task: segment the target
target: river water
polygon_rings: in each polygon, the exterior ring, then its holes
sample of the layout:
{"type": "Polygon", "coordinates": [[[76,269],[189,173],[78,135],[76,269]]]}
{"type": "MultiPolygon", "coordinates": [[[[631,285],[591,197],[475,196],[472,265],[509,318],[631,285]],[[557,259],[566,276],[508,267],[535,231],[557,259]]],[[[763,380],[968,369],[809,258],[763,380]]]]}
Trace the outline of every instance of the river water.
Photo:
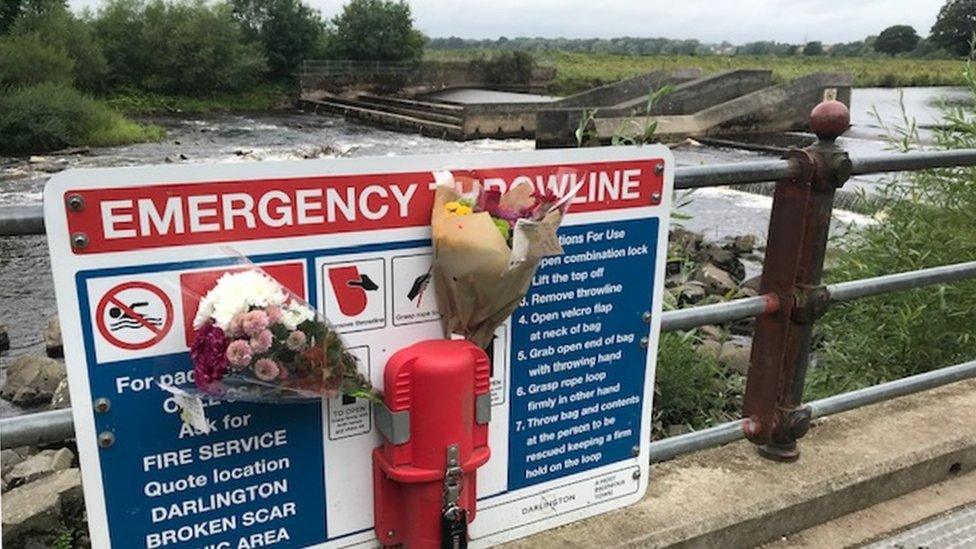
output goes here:
{"type": "MultiPolygon", "coordinates": [[[[163,142],[94,149],[80,153],[22,159],[0,157],[0,204],[27,204],[40,202],[44,184],[53,172],[69,168],[107,167],[180,163],[213,163],[294,160],[343,156],[388,156],[464,152],[502,152],[534,149],[532,140],[488,140],[453,142],[394,132],[350,122],[342,118],[277,112],[245,115],[231,114],[156,118],[149,120],[167,129],[167,139],[163,142]]],[[[0,321],[7,326],[12,348],[0,358],[0,378],[8,362],[22,354],[43,354],[42,329],[47,319],[56,312],[50,273],[51,269],[45,237],[0,238],[0,321]]],[[[722,188],[696,190],[681,211],[691,218],[680,222],[689,229],[702,232],[711,239],[738,234],[766,235],[771,198],[722,188]]],[[[869,88],[854,90],[852,101],[852,129],[840,143],[855,155],[885,151],[884,129],[870,113],[875,106],[887,126],[901,120],[898,90],[869,88]]],[[[923,144],[932,144],[932,127],[939,119],[939,104],[944,101],[960,101],[966,98],[966,90],[951,88],[916,88],[903,90],[906,112],[923,126],[919,133],[923,144]]],[[[678,165],[696,165],[771,158],[768,154],[733,149],[684,145],[673,149],[678,165]]],[[[867,218],[839,210],[836,215],[838,231],[851,222],[868,222],[867,218]]],[[[879,178],[858,178],[848,186],[872,188],[879,178]]],[[[0,417],[22,412],[4,401],[0,401],[0,417]]]]}

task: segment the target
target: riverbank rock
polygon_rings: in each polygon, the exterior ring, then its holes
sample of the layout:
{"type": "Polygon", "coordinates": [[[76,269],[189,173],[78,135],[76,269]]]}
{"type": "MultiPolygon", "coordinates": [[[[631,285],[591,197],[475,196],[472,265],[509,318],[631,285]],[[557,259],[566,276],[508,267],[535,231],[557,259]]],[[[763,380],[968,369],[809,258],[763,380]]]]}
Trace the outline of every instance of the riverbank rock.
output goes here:
{"type": "Polygon", "coordinates": [[[31,406],[50,403],[55,391],[62,380],[66,378],[66,372],[63,364],[49,357],[22,356],[7,367],[7,377],[6,382],[0,394],[2,398],[21,406],[31,406]]]}
{"type": "Polygon", "coordinates": [[[751,362],[751,345],[746,345],[742,343],[734,341],[727,341],[722,344],[718,357],[718,360],[721,365],[743,376],[747,375],[751,362]]]}
{"type": "Polygon", "coordinates": [[[714,264],[709,263],[702,266],[696,276],[696,280],[704,284],[709,294],[716,295],[724,295],[732,291],[736,288],[736,284],[731,275],[714,264]]]}
{"type": "Polygon", "coordinates": [[[55,409],[70,408],[71,402],[68,382],[66,378],[61,380],[54,392],[50,404],[50,409],[55,409]]]}
{"type": "Polygon", "coordinates": [[[10,342],[8,332],[6,326],[2,323],[0,323],[0,352],[6,351],[10,349],[10,342]]]}
{"type": "Polygon", "coordinates": [[[46,352],[47,356],[54,358],[63,358],[64,355],[61,330],[58,316],[55,315],[49,319],[46,327],[42,333],[42,336],[45,342],[46,352]]]}
{"type": "Polygon", "coordinates": [[[14,465],[9,472],[4,475],[4,480],[11,489],[34,481],[59,471],[69,469],[74,461],[74,454],[69,448],[63,448],[56,450],[44,450],[14,465]]]}
{"type": "Polygon", "coordinates": [[[4,494],[2,501],[2,533],[3,544],[9,547],[26,547],[28,538],[32,535],[53,535],[63,528],[64,523],[71,522],[82,514],[83,498],[80,469],[71,468],[58,471],[30,483],[10,490],[4,494]]]}

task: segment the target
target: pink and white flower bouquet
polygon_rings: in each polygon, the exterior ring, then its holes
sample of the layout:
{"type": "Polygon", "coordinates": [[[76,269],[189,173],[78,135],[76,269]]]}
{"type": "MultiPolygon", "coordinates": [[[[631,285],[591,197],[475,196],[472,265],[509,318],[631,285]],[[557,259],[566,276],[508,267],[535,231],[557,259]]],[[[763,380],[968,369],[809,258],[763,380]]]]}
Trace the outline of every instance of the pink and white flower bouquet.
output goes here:
{"type": "Polygon", "coordinates": [[[216,397],[248,401],[280,401],[313,397],[332,397],[340,394],[375,400],[379,397],[359,368],[358,359],[348,351],[339,334],[309,304],[289,291],[258,267],[249,264],[249,269],[223,274],[214,286],[200,301],[193,325],[195,331],[190,353],[194,368],[194,381],[198,391],[216,397]]]}

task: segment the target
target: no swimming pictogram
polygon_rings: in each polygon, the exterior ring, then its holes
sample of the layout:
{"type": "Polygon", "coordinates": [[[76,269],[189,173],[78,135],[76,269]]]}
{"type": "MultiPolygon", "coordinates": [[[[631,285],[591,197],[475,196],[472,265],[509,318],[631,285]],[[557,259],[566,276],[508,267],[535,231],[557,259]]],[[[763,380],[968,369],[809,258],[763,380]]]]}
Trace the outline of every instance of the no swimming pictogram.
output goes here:
{"type": "Polygon", "coordinates": [[[170,298],[164,291],[155,285],[139,281],[130,281],[115,286],[106,292],[99,302],[96,311],[96,325],[101,336],[112,345],[127,350],[140,350],[148,348],[159,342],[167,335],[173,324],[174,311],[170,298]]]}

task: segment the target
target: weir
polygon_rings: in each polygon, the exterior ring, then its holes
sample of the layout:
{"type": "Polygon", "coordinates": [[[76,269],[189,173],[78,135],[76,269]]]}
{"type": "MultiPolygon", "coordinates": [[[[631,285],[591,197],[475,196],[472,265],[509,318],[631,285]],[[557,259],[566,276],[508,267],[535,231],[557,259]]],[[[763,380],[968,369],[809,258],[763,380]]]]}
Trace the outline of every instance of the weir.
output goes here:
{"type": "Polygon", "coordinates": [[[824,73],[811,74],[785,83],[774,83],[770,70],[734,70],[703,76],[699,68],[654,71],[562,98],[498,90],[466,80],[453,84],[405,87],[395,92],[377,93],[334,88],[304,87],[296,106],[306,113],[333,114],[394,130],[453,140],[493,138],[535,138],[537,148],[573,147],[578,145],[577,129],[584,127],[587,141],[609,142],[616,136],[636,134],[650,122],[658,123],[653,138],[666,142],[677,142],[690,137],[711,139],[732,136],[741,141],[741,135],[804,130],[810,110],[825,98],[835,98],[848,105],[853,78],[850,74],[824,73]],[[671,85],[673,90],[648,109],[649,93],[671,85]]]}

